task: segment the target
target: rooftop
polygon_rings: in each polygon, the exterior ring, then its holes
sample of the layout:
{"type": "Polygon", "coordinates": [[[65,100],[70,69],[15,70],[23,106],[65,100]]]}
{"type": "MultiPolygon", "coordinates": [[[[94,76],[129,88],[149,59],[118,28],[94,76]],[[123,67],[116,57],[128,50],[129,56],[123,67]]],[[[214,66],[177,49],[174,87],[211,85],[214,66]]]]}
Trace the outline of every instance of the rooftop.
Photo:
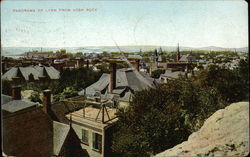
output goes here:
{"type": "MultiPolygon", "coordinates": [[[[145,73],[141,72],[137,72],[137,71],[131,68],[125,68],[121,69],[118,69],[116,73],[116,87],[114,91],[111,92],[115,93],[119,93],[123,90],[120,89],[128,87],[134,91],[137,90],[144,89],[149,87],[153,87],[154,83],[155,83],[153,78],[152,78],[145,73]]],[[[90,95],[94,96],[96,92],[106,93],[102,91],[107,91],[109,84],[109,80],[110,74],[104,73],[100,78],[98,81],[86,88],[86,95],[90,95]]],[[[78,93],[79,95],[83,95],[85,94],[84,90],[83,90],[78,93]]]]}
{"type": "Polygon", "coordinates": [[[29,101],[28,99],[14,100],[9,96],[5,95],[2,94],[1,97],[3,101],[1,107],[2,105],[2,110],[4,110],[8,112],[12,113],[23,110],[28,108],[35,107],[39,106],[40,104],[33,102],[29,101]]]}
{"type": "Polygon", "coordinates": [[[13,67],[5,73],[2,77],[2,79],[12,80],[13,77],[16,77],[20,75],[26,80],[29,80],[31,73],[34,78],[34,80],[39,80],[39,77],[41,77],[47,76],[51,79],[59,79],[60,75],[60,72],[55,69],[54,67],[50,66],[29,66],[27,67],[13,67]]]}
{"type": "Polygon", "coordinates": [[[53,150],[53,154],[59,155],[57,154],[59,154],[65,140],[69,132],[70,128],[70,126],[66,124],[61,123],[54,121],[53,122],[53,147],[54,145],[53,150]]]}
{"type": "Polygon", "coordinates": [[[106,123],[102,123],[102,108],[97,108],[92,106],[88,106],[84,108],[74,112],[70,113],[66,115],[67,119],[70,119],[70,114],[72,117],[72,121],[75,122],[81,123],[88,124],[92,126],[100,127],[104,127],[113,123],[118,119],[115,114],[117,111],[117,109],[108,107],[104,107],[107,109],[104,109],[104,122],[106,123]]]}

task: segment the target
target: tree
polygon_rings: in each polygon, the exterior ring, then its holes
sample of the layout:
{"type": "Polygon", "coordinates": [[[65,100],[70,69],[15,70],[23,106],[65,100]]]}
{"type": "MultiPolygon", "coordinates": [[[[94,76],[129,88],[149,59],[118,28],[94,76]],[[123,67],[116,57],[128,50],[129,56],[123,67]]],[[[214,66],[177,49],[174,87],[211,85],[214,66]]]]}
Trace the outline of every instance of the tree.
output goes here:
{"type": "MultiPolygon", "coordinates": [[[[151,88],[136,92],[130,105],[127,110],[120,110],[118,113],[119,119],[117,122],[117,126],[112,147],[113,151],[117,153],[120,156],[151,156],[162,151],[170,148],[177,144],[178,144],[187,139],[188,136],[193,132],[198,130],[203,124],[206,119],[219,109],[223,108],[232,102],[244,100],[245,99],[244,88],[245,85],[237,71],[226,69],[221,69],[217,66],[210,66],[208,69],[204,70],[199,74],[190,78],[186,78],[182,77],[174,80],[170,80],[167,84],[160,85],[155,88],[151,88]]],[[[243,64],[242,69],[246,69],[247,65],[243,64]]]]}
{"type": "Polygon", "coordinates": [[[242,80],[244,85],[246,85],[243,88],[243,89],[245,92],[246,99],[249,99],[249,58],[245,59],[246,60],[242,59],[241,59],[239,63],[239,69],[236,71],[238,71],[240,76],[242,80]]]}
{"type": "MultiPolygon", "coordinates": [[[[170,103],[168,93],[163,87],[157,87],[159,88],[144,90],[136,93],[133,101],[130,107],[127,112],[119,112],[119,119],[117,129],[119,130],[114,136],[114,141],[112,147],[114,151],[120,153],[119,156],[149,156],[156,153],[163,151],[165,148],[173,146],[181,141],[178,140],[182,139],[182,140],[186,139],[187,134],[183,134],[182,130],[180,127],[181,122],[177,119],[181,116],[180,107],[182,107],[178,104],[174,104],[170,103]],[[176,137],[180,135],[182,137],[176,137]]],[[[170,96],[173,96],[179,92],[177,91],[170,96]]]]}
{"type": "Polygon", "coordinates": [[[165,72],[165,70],[163,69],[158,69],[154,71],[153,70],[151,77],[155,78],[159,78],[161,74],[164,74],[165,72]]]}
{"type": "Polygon", "coordinates": [[[34,102],[37,102],[41,104],[42,102],[40,98],[40,96],[39,92],[35,91],[34,90],[31,94],[31,95],[29,99],[34,102]]]}
{"type": "Polygon", "coordinates": [[[60,71],[60,78],[58,84],[53,88],[53,92],[52,92],[55,96],[55,101],[60,100],[61,100],[64,98],[72,97],[78,94],[74,94],[78,92],[75,91],[79,91],[87,87],[97,81],[100,77],[102,73],[99,71],[95,71],[90,68],[80,67],[82,68],[72,69],[64,69],[60,71]],[[71,94],[66,91],[70,91],[74,93],[71,94]]]}
{"type": "Polygon", "coordinates": [[[196,84],[202,87],[213,87],[217,89],[221,95],[223,100],[229,103],[240,101],[245,99],[246,93],[248,93],[248,91],[244,90],[246,88],[246,84],[243,81],[239,74],[236,70],[224,69],[222,69],[215,65],[210,65],[207,69],[202,71],[196,78],[198,78],[194,81],[199,84],[196,84]]]}

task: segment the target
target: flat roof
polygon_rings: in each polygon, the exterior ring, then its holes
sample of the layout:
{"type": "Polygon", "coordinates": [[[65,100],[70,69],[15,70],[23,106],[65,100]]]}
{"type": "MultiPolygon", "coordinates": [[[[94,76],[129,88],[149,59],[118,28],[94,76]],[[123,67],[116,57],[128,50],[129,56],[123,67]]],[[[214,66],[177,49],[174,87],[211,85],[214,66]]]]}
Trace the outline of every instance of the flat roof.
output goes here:
{"type": "Polygon", "coordinates": [[[116,115],[115,114],[117,111],[117,109],[108,107],[106,105],[107,112],[104,107],[104,123],[102,123],[102,113],[101,108],[97,108],[92,106],[88,106],[83,109],[78,110],[68,114],[66,116],[67,119],[70,119],[70,115],[72,116],[72,120],[73,122],[77,122],[82,124],[89,125],[94,127],[103,128],[117,121],[118,119],[116,115]],[[83,115],[84,113],[85,111],[85,116],[83,115]],[[99,116],[98,114],[99,112],[99,116]]]}
{"type": "Polygon", "coordinates": [[[40,104],[38,103],[33,102],[23,99],[21,100],[14,100],[10,101],[5,104],[2,105],[2,110],[4,110],[12,113],[26,109],[32,107],[38,106],[40,104]]]}

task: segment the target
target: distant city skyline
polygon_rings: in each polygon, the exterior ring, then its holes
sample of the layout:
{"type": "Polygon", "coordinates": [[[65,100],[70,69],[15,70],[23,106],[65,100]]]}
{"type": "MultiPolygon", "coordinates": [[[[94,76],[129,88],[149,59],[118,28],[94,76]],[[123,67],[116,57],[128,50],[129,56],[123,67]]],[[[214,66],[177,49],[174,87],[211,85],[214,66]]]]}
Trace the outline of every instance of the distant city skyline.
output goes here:
{"type": "Polygon", "coordinates": [[[131,46],[144,45],[175,46],[180,42],[180,46],[197,47],[215,46],[219,47],[232,48],[248,47],[248,3],[242,0],[220,1],[115,1],[70,1],[14,1],[8,0],[1,2],[1,42],[2,47],[73,47],[96,46],[115,46],[115,42],[119,45],[133,45],[131,46]]]}

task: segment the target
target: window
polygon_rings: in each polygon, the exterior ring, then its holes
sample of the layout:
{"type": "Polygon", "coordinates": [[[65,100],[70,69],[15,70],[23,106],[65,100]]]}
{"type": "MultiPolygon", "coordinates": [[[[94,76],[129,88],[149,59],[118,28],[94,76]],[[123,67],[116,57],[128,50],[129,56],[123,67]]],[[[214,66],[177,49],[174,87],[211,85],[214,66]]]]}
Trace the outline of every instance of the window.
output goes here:
{"type": "Polygon", "coordinates": [[[102,148],[102,135],[96,134],[98,133],[94,133],[92,134],[93,140],[93,149],[97,151],[101,152],[102,148]]]}
{"type": "Polygon", "coordinates": [[[83,143],[88,145],[89,144],[88,139],[88,131],[84,129],[82,129],[82,141],[83,143]]]}

